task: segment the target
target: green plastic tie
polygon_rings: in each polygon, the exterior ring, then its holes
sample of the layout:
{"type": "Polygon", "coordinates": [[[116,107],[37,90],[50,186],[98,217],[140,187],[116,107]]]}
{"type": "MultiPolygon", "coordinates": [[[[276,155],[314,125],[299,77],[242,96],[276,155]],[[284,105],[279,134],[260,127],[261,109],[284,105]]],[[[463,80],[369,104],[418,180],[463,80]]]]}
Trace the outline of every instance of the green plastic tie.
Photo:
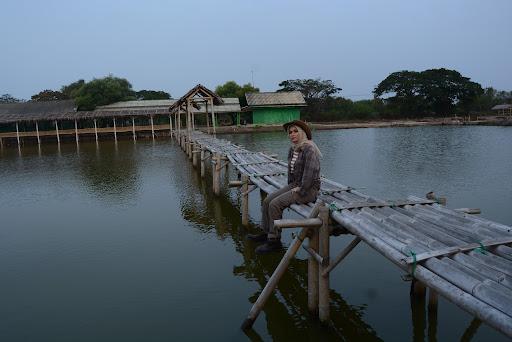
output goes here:
{"type": "Polygon", "coordinates": [[[412,267],[411,276],[414,277],[414,275],[417,265],[416,253],[414,251],[410,250],[410,254],[413,258],[413,262],[412,267]]]}
{"type": "Polygon", "coordinates": [[[485,246],[480,241],[478,242],[480,246],[474,249],[474,251],[485,255],[487,254],[487,250],[485,246]]]}
{"type": "Polygon", "coordinates": [[[335,202],[331,202],[329,205],[329,210],[332,211],[340,211],[340,208],[338,208],[335,202]]]}

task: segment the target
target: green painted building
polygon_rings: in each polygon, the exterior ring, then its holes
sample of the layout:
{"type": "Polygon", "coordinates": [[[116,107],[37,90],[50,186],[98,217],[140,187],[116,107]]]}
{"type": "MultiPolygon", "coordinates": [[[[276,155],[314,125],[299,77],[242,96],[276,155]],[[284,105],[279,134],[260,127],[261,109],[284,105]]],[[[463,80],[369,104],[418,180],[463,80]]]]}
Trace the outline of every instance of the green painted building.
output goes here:
{"type": "Polygon", "coordinates": [[[301,107],[305,107],[306,103],[301,93],[297,91],[291,92],[272,92],[248,93],[245,95],[247,102],[247,107],[244,107],[243,111],[252,112],[252,118],[253,124],[282,124],[293,120],[300,119],[300,111],[301,107]]]}

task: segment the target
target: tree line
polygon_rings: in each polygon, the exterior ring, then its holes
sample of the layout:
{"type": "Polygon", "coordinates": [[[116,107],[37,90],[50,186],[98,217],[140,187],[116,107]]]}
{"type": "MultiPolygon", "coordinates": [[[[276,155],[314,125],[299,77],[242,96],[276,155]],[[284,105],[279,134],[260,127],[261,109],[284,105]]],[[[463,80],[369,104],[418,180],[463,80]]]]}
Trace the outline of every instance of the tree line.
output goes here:
{"type": "MultiPolygon", "coordinates": [[[[302,79],[286,80],[279,83],[277,91],[298,91],[302,93],[308,106],[302,110],[302,118],[311,121],[375,120],[382,119],[436,117],[488,112],[495,104],[512,103],[512,91],[499,91],[491,87],[483,89],[481,85],[461,75],[458,71],[441,68],[439,69],[429,69],[421,72],[404,70],[391,73],[374,88],[372,99],[354,101],[339,95],[343,89],[330,80],[314,79],[302,79]]],[[[99,106],[121,101],[142,100],[171,99],[171,94],[160,90],[133,90],[131,84],[128,80],[111,75],[86,82],[82,79],[63,86],[58,91],[46,89],[32,96],[30,101],[48,101],[73,99],[79,110],[92,110],[99,106]]],[[[216,87],[214,92],[223,97],[238,97],[242,107],[246,105],[245,94],[249,92],[259,92],[259,89],[249,83],[240,85],[233,81],[229,81],[216,87]]],[[[11,103],[23,101],[8,94],[0,95],[0,103],[11,103]]]]}

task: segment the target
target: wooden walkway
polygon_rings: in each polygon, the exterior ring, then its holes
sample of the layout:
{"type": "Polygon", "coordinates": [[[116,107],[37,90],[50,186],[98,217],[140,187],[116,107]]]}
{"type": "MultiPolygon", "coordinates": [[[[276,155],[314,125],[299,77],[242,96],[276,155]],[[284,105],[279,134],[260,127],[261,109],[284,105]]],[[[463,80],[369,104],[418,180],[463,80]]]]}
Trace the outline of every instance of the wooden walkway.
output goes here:
{"type": "MultiPolygon", "coordinates": [[[[320,264],[320,275],[328,278],[329,272],[362,240],[410,275],[414,279],[508,336],[512,337],[512,237],[512,227],[446,208],[435,201],[414,197],[398,201],[381,200],[361,193],[347,186],[322,178],[320,202],[329,208],[330,219],[355,237],[352,243],[334,258],[329,258],[329,249],[324,257],[310,250],[311,258],[320,264]]],[[[188,135],[177,135],[178,141],[197,167],[201,162],[201,173],[204,177],[204,167],[209,154],[212,159],[214,192],[218,192],[220,170],[229,163],[236,168],[241,175],[242,181],[232,182],[233,186],[242,186],[242,221],[247,222],[248,193],[257,188],[269,194],[287,184],[287,164],[263,153],[249,151],[228,141],[197,132],[190,131],[188,135]]],[[[309,220],[304,220],[304,226],[310,223],[312,228],[318,223],[312,214],[314,203],[306,205],[292,205],[291,209],[309,220]]],[[[294,239],[283,261],[291,249],[300,246],[304,237],[298,236],[294,239]]],[[[249,314],[249,319],[255,321],[260,309],[257,302],[249,314]]],[[[287,220],[281,220],[280,225],[287,228],[287,220]]]]}

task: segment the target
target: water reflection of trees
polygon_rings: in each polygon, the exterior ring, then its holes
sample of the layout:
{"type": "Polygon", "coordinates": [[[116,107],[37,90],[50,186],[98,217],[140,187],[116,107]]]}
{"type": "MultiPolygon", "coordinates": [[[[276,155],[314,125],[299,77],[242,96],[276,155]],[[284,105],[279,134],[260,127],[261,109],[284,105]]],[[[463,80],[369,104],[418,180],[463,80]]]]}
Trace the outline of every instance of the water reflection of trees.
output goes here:
{"type": "MultiPolygon", "coordinates": [[[[289,270],[282,278],[274,295],[269,299],[264,308],[268,332],[274,340],[341,340],[380,341],[375,331],[363,318],[365,307],[350,305],[335,291],[331,289],[331,323],[328,329],[322,327],[318,321],[309,317],[307,306],[307,260],[300,260],[296,258],[290,263],[289,270]]],[[[264,286],[282,257],[281,253],[255,257],[254,249],[255,245],[245,240],[247,229],[242,227],[239,207],[237,199],[227,192],[222,193],[218,198],[212,194],[210,181],[212,175],[208,174],[203,181],[197,172],[191,172],[187,181],[194,186],[186,188],[188,193],[182,194],[182,213],[184,218],[192,223],[204,233],[214,233],[221,239],[228,237],[232,238],[236,251],[243,257],[243,262],[232,269],[234,275],[258,282],[261,290],[264,286]]],[[[248,298],[251,303],[255,302],[259,294],[259,290],[248,298]]],[[[256,332],[252,331],[248,335],[251,339],[256,340],[260,339],[256,332]]],[[[224,183],[229,180],[225,176],[224,183]]],[[[241,316],[240,322],[245,318],[241,316]]]]}
{"type": "Polygon", "coordinates": [[[137,159],[132,150],[135,146],[127,141],[117,143],[113,142],[103,142],[99,145],[92,143],[85,143],[80,145],[80,152],[84,152],[79,159],[79,171],[82,177],[84,185],[88,188],[90,192],[102,199],[121,201],[132,199],[137,192],[140,181],[137,166],[137,159]]]}

